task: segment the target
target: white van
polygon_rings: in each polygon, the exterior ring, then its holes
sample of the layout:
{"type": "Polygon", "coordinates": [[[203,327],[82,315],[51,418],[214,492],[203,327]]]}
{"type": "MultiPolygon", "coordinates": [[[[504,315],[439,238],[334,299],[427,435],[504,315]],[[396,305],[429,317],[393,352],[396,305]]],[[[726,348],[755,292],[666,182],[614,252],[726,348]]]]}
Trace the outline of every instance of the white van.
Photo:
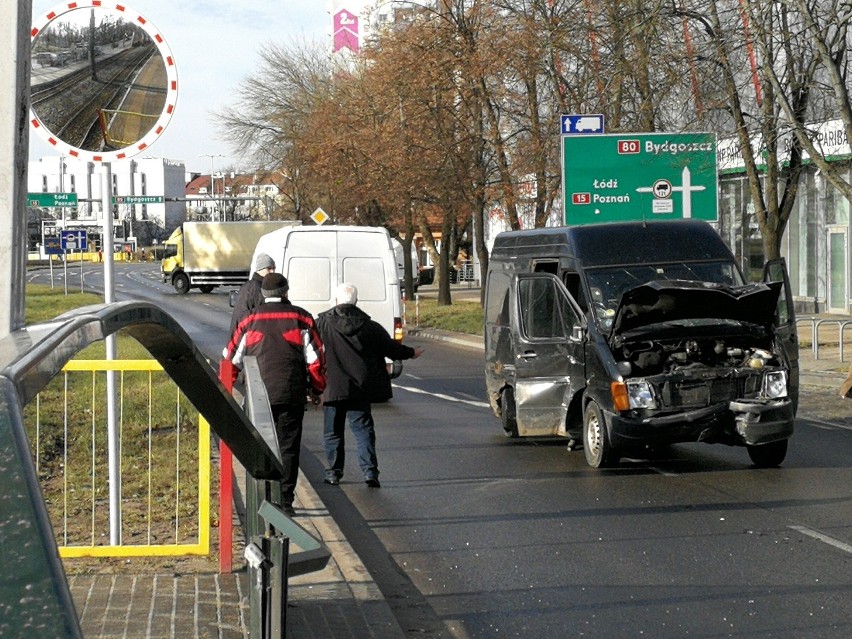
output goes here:
{"type": "MultiPolygon", "coordinates": [[[[405,275],[404,264],[404,248],[402,243],[395,238],[391,238],[394,251],[400,285],[400,290],[404,292],[404,279],[405,275]]],[[[420,268],[418,252],[416,247],[413,242],[411,245],[411,263],[414,292],[417,292],[420,284],[419,272],[420,268]]]]}
{"type": "Polygon", "coordinates": [[[260,237],[252,259],[252,273],[259,253],[267,253],[275,262],[277,271],[287,277],[289,285],[289,298],[292,303],[307,309],[314,317],[334,306],[334,290],[339,283],[347,282],[356,285],[358,292],[358,306],[383,326],[394,339],[401,341],[403,336],[401,296],[395,255],[388,231],[383,227],[333,226],[284,227],[260,237]]]}

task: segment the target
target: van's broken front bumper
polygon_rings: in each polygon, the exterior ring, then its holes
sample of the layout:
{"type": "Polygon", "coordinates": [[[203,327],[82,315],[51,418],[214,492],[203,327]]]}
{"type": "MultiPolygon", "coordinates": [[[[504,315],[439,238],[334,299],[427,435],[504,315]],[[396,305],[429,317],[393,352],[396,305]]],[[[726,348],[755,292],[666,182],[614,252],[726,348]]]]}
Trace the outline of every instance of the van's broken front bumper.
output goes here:
{"type": "Polygon", "coordinates": [[[744,399],[715,404],[707,407],[662,415],[642,415],[632,412],[606,414],[609,439],[613,447],[621,449],[689,442],[724,443],[734,445],[756,445],[789,438],[794,432],[794,410],[792,401],[788,398],[770,400],[744,399]]]}

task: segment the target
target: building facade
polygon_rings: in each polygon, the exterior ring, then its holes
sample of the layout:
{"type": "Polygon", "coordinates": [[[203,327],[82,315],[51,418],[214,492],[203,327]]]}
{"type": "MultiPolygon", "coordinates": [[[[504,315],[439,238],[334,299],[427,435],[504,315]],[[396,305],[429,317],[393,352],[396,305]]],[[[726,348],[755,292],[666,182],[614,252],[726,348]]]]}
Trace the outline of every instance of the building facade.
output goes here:
{"type": "MultiPolygon", "coordinates": [[[[806,168],[800,183],[795,206],[782,240],[781,253],[787,261],[797,311],[804,313],[834,313],[846,315],[850,313],[850,276],[849,253],[850,223],[849,201],[815,169],[811,166],[806,168]]],[[[719,231],[734,253],[744,272],[756,280],[762,268],[764,256],[761,236],[750,200],[747,177],[741,173],[731,173],[720,176],[720,208],[719,231]]],[[[844,163],[842,170],[848,182],[852,177],[849,166],[844,163]]]]}
{"type": "MultiPolygon", "coordinates": [[[[848,315],[852,309],[850,298],[852,275],[850,271],[850,202],[805,158],[805,167],[801,178],[794,208],[782,239],[781,253],[787,262],[797,311],[803,313],[831,313],[848,315]]],[[[745,274],[755,279],[759,277],[764,259],[762,240],[748,190],[748,182],[742,158],[733,140],[721,140],[718,146],[719,172],[719,232],[735,254],[745,274]]],[[[852,152],[840,119],[814,124],[815,143],[825,157],[833,162],[847,182],[852,178],[852,152]]],[[[762,148],[756,143],[753,148],[762,148]]]]}
{"type": "MultiPolygon", "coordinates": [[[[116,243],[138,246],[149,246],[166,239],[173,229],[186,219],[185,190],[185,167],[183,162],[159,158],[143,158],[111,163],[110,203],[116,243]],[[124,203],[125,198],[154,200],[146,203],[124,203]]],[[[77,207],[29,208],[30,244],[43,244],[43,238],[33,236],[44,220],[58,222],[51,228],[90,228],[92,237],[98,237],[104,221],[104,178],[102,166],[68,157],[54,156],[28,162],[28,193],[73,193],[77,195],[77,207]]]]}

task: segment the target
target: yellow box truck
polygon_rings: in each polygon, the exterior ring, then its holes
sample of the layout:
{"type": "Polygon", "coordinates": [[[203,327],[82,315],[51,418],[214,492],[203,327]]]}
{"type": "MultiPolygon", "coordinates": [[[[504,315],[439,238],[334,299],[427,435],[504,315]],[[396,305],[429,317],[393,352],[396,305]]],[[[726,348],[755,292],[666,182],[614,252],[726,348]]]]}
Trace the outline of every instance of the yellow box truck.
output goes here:
{"type": "Polygon", "coordinates": [[[218,286],[239,286],[249,278],[253,253],[260,237],[280,228],[301,225],[296,221],[240,221],[236,222],[186,222],[175,230],[164,244],[164,256],[161,262],[163,282],[172,284],[178,294],[184,294],[194,287],[204,293],[208,293],[218,286]]]}

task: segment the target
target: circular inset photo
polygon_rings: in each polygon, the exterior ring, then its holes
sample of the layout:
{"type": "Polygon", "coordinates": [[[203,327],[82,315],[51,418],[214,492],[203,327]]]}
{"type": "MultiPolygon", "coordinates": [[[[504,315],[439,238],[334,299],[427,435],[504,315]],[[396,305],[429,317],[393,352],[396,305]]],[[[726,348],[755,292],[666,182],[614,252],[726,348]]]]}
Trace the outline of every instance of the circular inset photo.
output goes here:
{"type": "Polygon", "coordinates": [[[36,19],[31,32],[31,89],[30,122],[35,131],[61,154],[89,161],[104,162],[129,158],[145,151],[162,133],[173,115],[177,96],[177,73],[173,57],[163,37],[147,19],[125,5],[94,0],[83,0],[59,5],[36,19]]]}

